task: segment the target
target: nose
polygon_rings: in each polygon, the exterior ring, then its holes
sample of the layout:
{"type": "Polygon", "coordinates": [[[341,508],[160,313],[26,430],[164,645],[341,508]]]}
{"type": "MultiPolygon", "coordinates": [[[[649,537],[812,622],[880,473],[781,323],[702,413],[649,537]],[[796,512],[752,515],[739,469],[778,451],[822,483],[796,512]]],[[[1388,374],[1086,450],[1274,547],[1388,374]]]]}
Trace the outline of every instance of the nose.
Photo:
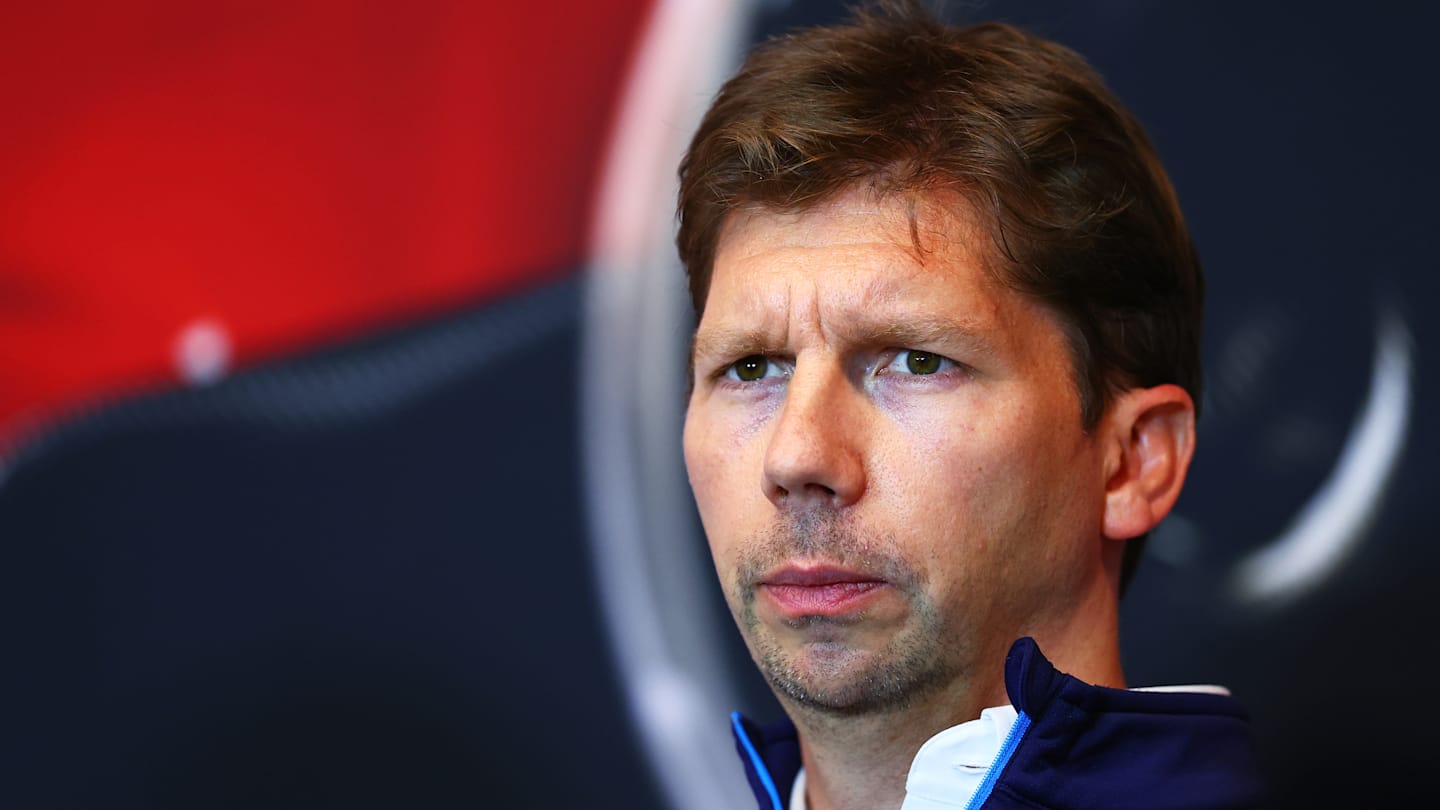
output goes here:
{"type": "Polygon", "coordinates": [[[767,497],[778,508],[787,510],[820,507],[838,509],[855,503],[863,494],[866,484],[860,395],[839,372],[805,374],[797,370],[787,387],[786,399],[770,435],[765,457],[763,486],[767,497]]]}

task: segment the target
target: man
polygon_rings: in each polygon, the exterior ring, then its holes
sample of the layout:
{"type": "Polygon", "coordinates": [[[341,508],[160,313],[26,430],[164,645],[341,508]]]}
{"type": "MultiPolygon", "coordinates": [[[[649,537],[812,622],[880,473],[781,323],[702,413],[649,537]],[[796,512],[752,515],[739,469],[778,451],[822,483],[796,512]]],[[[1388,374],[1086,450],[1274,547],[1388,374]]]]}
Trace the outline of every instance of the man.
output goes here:
{"type": "Polygon", "coordinates": [[[850,24],[801,32],[760,47],[718,94],[681,165],[679,244],[698,317],[684,446],[688,471],[726,598],[752,654],[794,724],[763,731],[736,716],[737,742],[761,808],[1250,807],[1258,792],[1244,712],[1221,690],[1127,691],[1119,659],[1117,602],[1146,534],[1169,512],[1181,489],[1194,445],[1203,280],[1173,192],[1144,133],[1076,53],[1002,25],[950,28],[907,5],[859,14],[850,24]]]}

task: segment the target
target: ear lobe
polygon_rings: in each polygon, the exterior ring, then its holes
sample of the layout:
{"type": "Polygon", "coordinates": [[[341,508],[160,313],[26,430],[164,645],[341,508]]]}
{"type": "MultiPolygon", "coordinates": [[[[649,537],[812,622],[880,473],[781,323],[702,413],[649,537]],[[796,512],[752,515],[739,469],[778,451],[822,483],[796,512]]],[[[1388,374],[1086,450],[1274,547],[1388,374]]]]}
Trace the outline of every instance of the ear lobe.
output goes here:
{"type": "Polygon", "coordinates": [[[1148,388],[1130,389],[1114,400],[1100,429],[1108,433],[1110,450],[1105,460],[1107,476],[1103,532],[1107,538],[1119,540],[1128,539],[1148,532],[1168,514],[1180,494],[1194,449],[1195,427],[1195,408],[1189,393],[1178,386],[1169,384],[1148,388]]]}

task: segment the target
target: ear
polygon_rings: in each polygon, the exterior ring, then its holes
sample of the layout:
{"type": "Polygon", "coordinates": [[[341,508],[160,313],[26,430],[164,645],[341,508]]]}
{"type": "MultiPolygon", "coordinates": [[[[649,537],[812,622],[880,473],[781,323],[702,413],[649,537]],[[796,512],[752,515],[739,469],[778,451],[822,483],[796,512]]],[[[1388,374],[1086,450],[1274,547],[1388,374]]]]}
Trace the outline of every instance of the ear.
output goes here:
{"type": "Polygon", "coordinates": [[[1107,538],[1119,540],[1128,539],[1148,532],[1169,513],[1181,491],[1193,452],[1195,435],[1195,408],[1189,393],[1179,386],[1167,384],[1150,388],[1131,389],[1117,396],[1111,404],[1101,425],[1107,447],[1105,456],[1106,490],[1103,531],[1107,538]]]}

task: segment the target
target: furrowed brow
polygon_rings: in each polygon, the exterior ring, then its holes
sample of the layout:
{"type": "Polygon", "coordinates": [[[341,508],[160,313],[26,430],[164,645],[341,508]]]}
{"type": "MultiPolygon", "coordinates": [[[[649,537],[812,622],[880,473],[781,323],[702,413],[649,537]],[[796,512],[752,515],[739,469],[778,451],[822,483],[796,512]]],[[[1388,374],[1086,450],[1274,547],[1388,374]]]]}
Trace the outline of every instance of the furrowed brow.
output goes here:
{"type": "Polygon", "coordinates": [[[959,320],[936,316],[921,316],[902,320],[879,323],[858,323],[848,330],[848,337],[854,342],[865,345],[904,348],[928,347],[932,348],[943,347],[947,350],[961,350],[980,357],[994,357],[997,353],[994,343],[976,326],[959,320]]]}
{"type": "Polygon", "coordinates": [[[732,361],[753,354],[766,354],[775,351],[774,340],[759,330],[732,330],[721,327],[704,330],[697,330],[692,339],[690,362],[692,373],[699,362],[732,361]]]}

